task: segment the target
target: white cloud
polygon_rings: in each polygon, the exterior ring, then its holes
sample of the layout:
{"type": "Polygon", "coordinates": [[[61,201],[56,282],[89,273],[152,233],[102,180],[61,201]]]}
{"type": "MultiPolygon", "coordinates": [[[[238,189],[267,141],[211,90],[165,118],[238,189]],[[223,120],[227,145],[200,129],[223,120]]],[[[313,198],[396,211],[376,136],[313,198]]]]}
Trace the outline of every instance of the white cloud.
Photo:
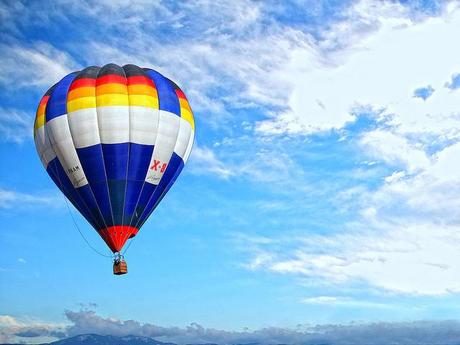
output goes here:
{"type": "Polygon", "coordinates": [[[1,140],[7,142],[21,143],[28,139],[32,138],[33,115],[28,112],[16,109],[10,108],[5,108],[0,106],[0,132],[1,140]]]}
{"type": "MultiPolygon", "coordinates": [[[[25,46],[15,42],[8,44],[0,44],[0,49],[2,53],[0,56],[0,84],[3,84],[6,89],[15,89],[34,86],[37,87],[47,88],[51,86],[69,73],[79,68],[78,64],[66,53],[45,42],[38,42],[30,46],[25,46]]],[[[47,90],[43,89],[43,93],[47,90]]]]}
{"type": "Polygon", "coordinates": [[[19,326],[20,324],[14,317],[7,315],[0,315],[0,325],[3,327],[7,326],[8,327],[15,326],[19,326]]]}
{"type": "MultiPolygon", "coordinates": [[[[246,267],[255,268],[263,268],[273,272],[307,277],[321,281],[330,285],[343,286],[359,282],[367,284],[371,287],[402,294],[429,295],[439,295],[460,291],[460,285],[457,278],[460,273],[460,266],[456,263],[460,258],[458,251],[460,226],[436,228],[436,223],[430,226],[407,226],[401,229],[401,224],[396,225],[399,229],[388,229],[386,224],[378,229],[374,228],[367,233],[331,236],[327,238],[310,237],[312,238],[295,239],[298,243],[294,250],[286,253],[266,246],[265,261],[259,262],[262,254],[258,253],[246,267]]],[[[285,245],[294,246],[292,241],[285,245]]],[[[282,247],[278,241],[278,247],[282,247]]],[[[263,252],[259,247],[259,252],[263,252]]]]}
{"type": "Polygon", "coordinates": [[[0,315],[0,342],[5,343],[41,343],[53,341],[58,337],[62,337],[62,332],[64,329],[64,325],[59,323],[54,323],[44,322],[28,318],[19,318],[8,315],[0,315]]]}
{"type": "Polygon", "coordinates": [[[403,217],[414,217],[418,219],[429,220],[435,222],[439,222],[440,226],[444,223],[449,224],[460,224],[460,214],[456,211],[460,206],[460,143],[456,143],[433,155],[432,158],[433,162],[423,170],[412,176],[403,176],[405,172],[400,172],[398,178],[391,178],[375,192],[368,195],[366,202],[372,204],[382,214],[386,217],[403,217]]]}
{"type": "MultiPolygon", "coordinates": [[[[188,40],[162,43],[158,38],[147,41],[143,39],[127,42],[116,37],[110,43],[93,42],[89,44],[91,48],[88,54],[94,62],[104,64],[108,59],[120,63],[133,63],[154,68],[180,84],[184,88],[194,110],[202,111],[207,123],[222,127],[222,116],[230,117],[229,109],[250,108],[257,106],[284,106],[288,88],[282,68],[288,59],[291,51],[294,47],[307,44],[308,36],[290,28],[283,28],[275,24],[269,29],[263,29],[261,21],[256,16],[250,28],[240,28],[247,35],[241,36],[241,32],[221,32],[229,28],[219,26],[207,29],[199,33],[200,41],[188,40]]],[[[246,4],[245,10],[253,12],[256,5],[246,4]]],[[[241,7],[236,13],[243,12],[241,7]]]]}
{"type": "Polygon", "coordinates": [[[63,205],[64,201],[62,200],[62,196],[55,194],[36,192],[36,194],[31,194],[19,192],[10,189],[0,188],[0,209],[10,210],[17,209],[32,208],[55,207],[59,207],[63,205]]]}
{"type": "MultiPolygon", "coordinates": [[[[402,132],[415,130],[442,133],[447,137],[458,136],[459,119],[450,115],[458,111],[458,97],[444,85],[460,67],[457,62],[458,48],[454,43],[460,23],[460,12],[453,1],[441,16],[418,21],[409,19],[410,13],[407,8],[395,2],[362,0],[343,11],[344,20],[332,24],[328,30],[319,32],[316,40],[306,29],[290,27],[273,19],[273,14],[279,6],[267,5],[241,0],[226,4],[206,1],[180,4],[175,9],[154,2],[150,3],[140,0],[127,6],[122,2],[102,2],[94,6],[84,2],[72,4],[65,2],[53,8],[50,13],[61,20],[69,20],[68,16],[74,13],[97,18],[101,30],[108,33],[117,22],[117,29],[126,34],[106,35],[104,43],[82,34],[81,45],[87,48],[73,53],[82,53],[81,60],[93,64],[103,64],[111,60],[119,64],[132,63],[156,68],[184,86],[194,108],[206,111],[208,124],[222,125],[222,115],[234,108],[259,106],[285,108],[281,113],[271,110],[272,117],[257,124],[257,129],[264,133],[307,133],[343,127],[346,122],[355,120],[353,109],[360,104],[370,105],[375,109],[385,109],[385,114],[396,114],[392,122],[400,127],[402,132]],[[412,97],[414,89],[431,84],[435,91],[427,101],[412,97]],[[162,27],[175,27],[178,31],[177,37],[166,40],[160,34],[162,27]],[[206,20],[197,20],[202,14],[206,12],[206,20]]],[[[79,67],[68,54],[44,43],[37,43],[33,46],[5,45],[1,63],[4,68],[1,72],[3,81],[20,80],[18,86],[31,85],[50,85],[70,70],[79,67]]],[[[12,13],[7,17],[9,26],[13,26],[20,16],[35,25],[36,17],[33,6],[26,8],[18,5],[11,9],[12,13]]],[[[51,20],[43,12],[41,21],[51,20]]]]}
{"type": "MultiPolygon", "coordinates": [[[[404,345],[442,344],[449,345],[457,344],[460,338],[459,323],[455,321],[445,321],[391,322],[313,325],[298,325],[294,328],[268,327],[254,330],[246,329],[240,331],[236,330],[224,330],[205,327],[197,323],[193,323],[185,327],[165,327],[150,323],[142,323],[136,320],[122,320],[115,318],[105,318],[92,311],[72,311],[68,310],[65,314],[70,324],[64,325],[32,322],[23,323],[8,315],[0,316],[0,321],[5,318],[6,322],[4,329],[0,323],[0,335],[3,341],[19,340],[38,341],[47,335],[62,338],[66,336],[75,336],[76,341],[101,343],[106,341],[105,335],[120,337],[118,342],[144,342],[151,338],[164,342],[180,344],[198,344],[202,343],[229,344],[257,343],[266,344],[298,344],[313,345],[321,343],[328,343],[340,345],[356,344],[354,345],[399,344],[404,338],[404,345]],[[17,334],[23,334],[22,339],[18,338],[17,334]]],[[[384,306],[375,304],[374,308],[384,306]]]]}
{"type": "Polygon", "coordinates": [[[435,133],[450,138],[458,137],[460,132],[460,98],[457,93],[443,86],[454,73],[460,71],[458,59],[460,48],[455,44],[460,27],[460,7],[453,1],[441,16],[418,21],[409,20],[407,9],[397,3],[389,2],[361,1],[350,9],[345,20],[334,25],[314,47],[294,49],[284,71],[292,88],[289,98],[289,109],[277,116],[258,123],[258,131],[265,133],[308,133],[342,127],[348,122],[354,120],[354,110],[360,106],[369,106],[373,109],[382,111],[381,115],[392,115],[392,123],[401,132],[435,133]],[[432,96],[425,101],[412,97],[414,89],[430,84],[435,90],[432,96]]]}
{"type": "Polygon", "coordinates": [[[201,174],[214,174],[223,179],[227,179],[236,173],[233,171],[224,163],[216,157],[215,153],[210,149],[206,147],[202,147],[195,145],[192,151],[188,168],[192,173],[200,175],[201,174]]]}
{"type": "MultiPolygon", "coordinates": [[[[460,98],[456,92],[444,86],[460,68],[457,57],[460,52],[454,43],[460,28],[460,8],[452,2],[441,16],[418,21],[408,20],[406,10],[397,3],[362,1],[351,9],[348,18],[359,17],[354,23],[346,22],[337,24],[318,46],[328,60],[312,58],[311,51],[299,49],[293,53],[288,71],[304,71],[292,75],[293,89],[289,102],[290,110],[258,124],[258,130],[266,134],[281,133],[308,133],[342,127],[349,121],[353,121],[356,109],[366,106],[377,114],[379,128],[363,134],[359,142],[361,148],[372,159],[394,169],[392,174],[382,179],[380,186],[373,189],[358,188],[359,192],[352,195],[357,218],[353,222],[345,223],[341,232],[326,236],[309,235],[298,238],[277,238],[271,243],[249,248],[253,256],[246,267],[313,279],[340,287],[356,283],[394,293],[421,295],[439,295],[459,292],[460,256],[458,249],[460,242],[460,120],[460,98]],[[424,85],[432,85],[434,93],[424,101],[413,97],[413,90],[424,85]],[[345,44],[340,44],[339,38],[350,31],[354,34],[345,44]],[[356,26],[363,25],[370,30],[354,31],[356,26]]],[[[337,200],[344,197],[345,190],[337,200]]]]}
{"type": "Polygon", "coordinates": [[[308,304],[331,304],[338,303],[336,302],[342,299],[340,297],[330,296],[319,296],[315,297],[311,297],[303,299],[302,302],[308,304]]]}
{"type": "Polygon", "coordinates": [[[413,173],[426,168],[430,165],[430,159],[421,147],[416,147],[416,144],[409,142],[407,138],[404,137],[391,132],[392,131],[378,129],[364,134],[360,142],[364,150],[370,154],[375,159],[381,160],[390,165],[406,168],[409,173],[413,173]]]}
{"type": "Polygon", "coordinates": [[[381,303],[371,301],[361,300],[357,300],[352,298],[340,296],[318,296],[312,297],[304,298],[301,302],[305,304],[314,305],[329,306],[333,308],[340,307],[346,307],[357,308],[355,307],[364,308],[379,308],[388,309],[397,308],[397,306],[381,303]]]}
{"type": "MultiPolygon", "coordinates": [[[[362,190],[357,194],[353,194],[358,206],[357,210],[360,215],[355,221],[344,224],[342,232],[326,236],[310,235],[297,237],[279,238],[266,243],[254,243],[248,248],[253,258],[245,266],[251,269],[264,269],[272,272],[306,277],[338,286],[345,286],[359,282],[364,283],[369,287],[403,294],[426,295],[439,295],[460,292],[460,282],[457,278],[460,274],[460,212],[460,143],[456,143],[428,158],[412,159],[411,150],[403,151],[402,156],[408,159],[395,162],[412,173],[408,175],[404,169],[392,175],[375,191],[362,190]]],[[[392,162],[393,157],[390,150],[382,154],[384,160],[392,162]]]]}

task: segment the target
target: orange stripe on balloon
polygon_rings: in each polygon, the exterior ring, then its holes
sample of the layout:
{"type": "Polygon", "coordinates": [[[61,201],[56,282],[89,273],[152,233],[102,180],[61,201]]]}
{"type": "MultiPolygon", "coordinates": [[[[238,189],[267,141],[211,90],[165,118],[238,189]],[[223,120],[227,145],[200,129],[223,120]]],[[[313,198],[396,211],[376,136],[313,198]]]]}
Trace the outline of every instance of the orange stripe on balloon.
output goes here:
{"type": "Polygon", "coordinates": [[[36,112],[36,116],[37,120],[39,117],[44,117],[45,113],[46,106],[48,101],[50,97],[49,95],[44,95],[40,101],[39,105],[36,112]]]}
{"type": "Polygon", "coordinates": [[[44,114],[45,113],[46,103],[42,103],[44,104],[40,104],[37,110],[37,111],[36,115],[39,116],[44,114]]]}
{"type": "Polygon", "coordinates": [[[128,94],[128,92],[126,84],[114,83],[107,83],[105,84],[97,85],[96,90],[96,95],[111,94],[128,94]]]}
{"type": "Polygon", "coordinates": [[[47,103],[50,97],[49,95],[44,95],[40,101],[36,114],[36,116],[34,124],[34,128],[35,130],[44,125],[45,121],[45,112],[47,103]]]}
{"type": "Polygon", "coordinates": [[[181,110],[182,108],[188,110],[190,112],[192,112],[191,108],[187,100],[181,98],[179,99],[181,110]]]}
{"type": "Polygon", "coordinates": [[[96,95],[96,91],[94,87],[80,87],[78,88],[73,90],[68,93],[67,98],[67,102],[78,98],[94,96],[96,95]]]}

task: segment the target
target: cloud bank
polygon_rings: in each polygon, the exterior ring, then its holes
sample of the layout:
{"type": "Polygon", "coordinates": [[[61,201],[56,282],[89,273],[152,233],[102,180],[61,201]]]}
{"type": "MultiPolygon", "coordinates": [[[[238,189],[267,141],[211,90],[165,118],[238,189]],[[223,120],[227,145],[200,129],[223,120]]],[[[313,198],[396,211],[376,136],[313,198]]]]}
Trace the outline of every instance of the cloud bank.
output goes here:
{"type": "Polygon", "coordinates": [[[163,327],[148,323],[143,323],[133,320],[121,320],[114,318],[104,318],[93,311],[86,310],[82,311],[65,311],[69,325],[56,325],[33,322],[26,323],[5,315],[0,317],[0,333],[2,342],[20,339],[25,341],[44,336],[61,338],[84,334],[92,334],[122,336],[137,336],[148,337],[165,342],[172,342],[180,344],[197,344],[201,343],[232,344],[258,343],[263,344],[297,344],[312,345],[323,344],[346,345],[387,345],[391,344],[418,345],[455,345],[460,341],[460,323],[456,321],[427,321],[392,323],[385,322],[365,324],[331,325],[318,325],[314,326],[300,325],[295,328],[268,327],[257,330],[230,331],[206,328],[198,324],[193,323],[186,327],[163,327]]]}

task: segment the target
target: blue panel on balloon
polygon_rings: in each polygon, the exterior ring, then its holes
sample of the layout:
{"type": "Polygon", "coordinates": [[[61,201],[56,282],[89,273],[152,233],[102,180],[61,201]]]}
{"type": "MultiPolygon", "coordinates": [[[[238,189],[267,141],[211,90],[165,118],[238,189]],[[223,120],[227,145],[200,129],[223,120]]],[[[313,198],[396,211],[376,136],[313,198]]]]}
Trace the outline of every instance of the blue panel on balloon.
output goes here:
{"type": "Polygon", "coordinates": [[[174,184],[176,180],[180,174],[185,165],[182,159],[173,177],[165,189],[162,193],[160,197],[154,206],[153,210],[155,209],[162,200],[165,195],[167,194],[170,189],[174,184]]]}
{"type": "Polygon", "coordinates": [[[160,198],[155,198],[157,199],[155,204],[154,205],[151,209],[148,215],[143,219],[142,223],[139,223],[138,228],[142,227],[145,222],[160,203],[164,197],[168,192],[170,189],[174,184],[177,178],[180,174],[184,166],[184,162],[182,161],[181,161],[173,177],[169,183],[161,194],[160,198]]]}
{"type": "Polygon", "coordinates": [[[95,198],[100,211],[104,220],[104,224],[108,226],[114,225],[113,220],[107,180],[104,165],[103,153],[101,143],[90,147],[76,149],[77,153],[89,184],[95,198]]]}
{"type": "Polygon", "coordinates": [[[128,159],[129,151],[129,143],[120,143],[118,144],[102,144],[102,148],[103,152],[105,168],[108,180],[125,180],[127,176],[128,159]]]}
{"type": "Polygon", "coordinates": [[[114,224],[118,225],[122,224],[123,218],[123,208],[125,197],[126,182],[127,174],[129,150],[129,143],[121,143],[119,144],[102,144],[102,147],[106,172],[110,199],[112,207],[112,213],[114,224]]]}
{"type": "Polygon", "coordinates": [[[77,190],[82,199],[85,203],[89,210],[89,211],[93,217],[100,226],[99,229],[104,228],[105,228],[105,225],[104,220],[100,211],[97,203],[90,186],[89,184],[84,185],[84,186],[77,188],[77,190]]]}
{"type": "Polygon", "coordinates": [[[180,166],[183,161],[180,156],[173,152],[171,159],[168,164],[168,166],[158,185],[139,219],[136,226],[139,227],[141,226],[152,212],[156,206],[162,194],[166,189],[169,184],[173,179],[176,172],[180,166]]]}
{"type": "Polygon", "coordinates": [[[129,153],[128,180],[135,180],[144,181],[146,177],[154,147],[153,145],[143,145],[139,144],[131,143],[129,153]]]}
{"type": "Polygon", "coordinates": [[[50,161],[47,167],[47,172],[54,182],[60,189],[67,198],[92,226],[98,228],[99,226],[96,220],[89,211],[84,202],[81,198],[72,184],[59,161],[57,157],[50,161]]]}
{"type": "Polygon", "coordinates": [[[180,116],[180,105],[179,100],[174,87],[169,80],[159,73],[153,70],[147,70],[146,72],[148,76],[152,79],[154,83],[158,93],[159,105],[159,109],[162,110],[168,111],[177,115],[180,116]]]}
{"type": "Polygon", "coordinates": [[[134,213],[143,187],[145,182],[145,178],[148,170],[153,149],[153,145],[144,145],[131,143],[130,148],[128,168],[128,179],[126,189],[125,204],[123,221],[123,225],[131,225],[132,218],[134,213]]]}
{"type": "Polygon", "coordinates": [[[132,217],[131,225],[135,227],[138,222],[140,217],[143,213],[147,205],[157,186],[150,183],[144,183],[136,206],[135,211],[132,217]]]}
{"type": "Polygon", "coordinates": [[[70,85],[75,78],[77,73],[73,73],[68,75],[55,85],[51,93],[50,97],[46,106],[46,123],[52,119],[67,113],[67,95],[70,85]]]}

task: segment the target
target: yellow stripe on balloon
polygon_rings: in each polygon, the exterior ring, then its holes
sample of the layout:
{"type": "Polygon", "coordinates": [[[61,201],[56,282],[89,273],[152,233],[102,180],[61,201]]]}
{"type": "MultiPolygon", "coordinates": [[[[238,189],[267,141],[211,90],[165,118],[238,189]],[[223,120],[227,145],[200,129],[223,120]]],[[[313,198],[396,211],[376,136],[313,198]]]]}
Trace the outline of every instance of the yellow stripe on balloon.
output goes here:
{"type": "Polygon", "coordinates": [[[129,105],[132,106],[142,106],[156,109],[160,109],[159,108],[158,98],[144,95],[136,95],[130,94],[129,97],[129,105]]]}
{"type": "Polygon", "coordinates": [[[45,114],[44,112],[41,114],[37,114],[34,125],[34,129],[36,130],[41,127],[45,124],[45,114]]]}
{"type": "Polygon", "coordinates": [[[96,87],[96,94],[97,96],[105,94],[128,94],[127,86],[125,84],[115,83],[106,83],[108,84],[103,84],[96,87]]]}
{"type": "Polygon", "coordinates": [[[104,95],[99,95],[96,97],[96,101],[97,107],[110,106],[130,105],[129,104],[129,100],[128,95],[116,94],[102,94],[104,95]]]}
{"type": "Polygon", "coordinates": [[[70,113],[81,109],[92,108],[96,107],[96,97],[81,97],[67,102],[67,112],[70,113]]]}
{"type": "Polygon", "coordinates": [[[181,108],[181,117],[188,122],[189,122],[193,130],[195,130],[194,118],[192,112],[185,108],[181,108]]]}

